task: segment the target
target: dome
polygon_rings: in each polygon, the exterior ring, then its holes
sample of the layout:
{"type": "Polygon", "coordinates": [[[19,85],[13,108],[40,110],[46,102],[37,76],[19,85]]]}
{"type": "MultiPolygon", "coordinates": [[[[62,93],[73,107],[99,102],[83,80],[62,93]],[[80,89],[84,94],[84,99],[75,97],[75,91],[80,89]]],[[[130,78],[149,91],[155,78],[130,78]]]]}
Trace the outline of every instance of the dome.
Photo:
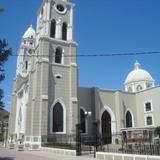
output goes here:
{"type": "Polygon", "coordinates": [[[23,37],[24,38],[35,38],[36,33],[32,25],[31,25],[24,34],[23,37]]]}
{"type": "Polygon", "coordinates": [[[125,81],[125,84],[128,84],[134,82],[147,81],[154,82],[154,80],[150,74],[150,73],[145,70],[141,69],[141,66],[139,62],[138,64],[137,60],[135,64],[134,63],[135,69],[129,73],[125,81]]]}

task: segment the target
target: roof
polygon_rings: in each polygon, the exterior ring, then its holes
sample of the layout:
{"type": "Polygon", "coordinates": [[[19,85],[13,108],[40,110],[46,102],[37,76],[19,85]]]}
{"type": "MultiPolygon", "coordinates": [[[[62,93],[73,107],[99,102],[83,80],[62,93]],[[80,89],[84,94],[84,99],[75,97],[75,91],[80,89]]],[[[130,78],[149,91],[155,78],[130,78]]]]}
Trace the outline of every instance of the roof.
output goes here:
{"type": "Polygon", "coordinates": [[[148,71],[147,71],[143,69],[141,69],[141,67],[140,62],[139,64],[136,60],[136,63],[133,65],[135,66],[134,70],[129,73],[125,81],[125,84],[131,83],[135,82],[146,81],[154,82],[154,80],[148,71]]]}
{"type": "Polygon", "coordinates": [[[23,36],[23,38],[35,38],[36,34],[36,33],[32,25],[30,25],[30,26],[26,31],[23,36]]]}

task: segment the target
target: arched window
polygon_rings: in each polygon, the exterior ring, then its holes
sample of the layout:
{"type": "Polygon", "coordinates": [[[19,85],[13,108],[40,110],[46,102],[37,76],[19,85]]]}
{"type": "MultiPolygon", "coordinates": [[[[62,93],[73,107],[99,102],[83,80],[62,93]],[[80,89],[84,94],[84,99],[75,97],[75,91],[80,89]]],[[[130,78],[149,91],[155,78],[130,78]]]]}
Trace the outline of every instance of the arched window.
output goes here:
{"type": "Polygon", "coordinates": [[[28,69],[28,61],[25,61],[25,68],[27,72],[28,69]]]}
{"type": "Polygon", "coordinates": [[[53,108],[53,112],[52,110],[53,114],[52,115],[53,121],[52,132],[63,132],[63,125],[64,127],[63,121],[64,115],[63,117],[64,112],[63,114],[63,107],[62,106],[58,101],[53,108]]]}
{"type": "Polygon", "coordinates": [[[152,83],[146,83],[146,88],[151,88],[152,87],[152,83]]]}
{"type": "Polygon", "coordinates": [[[55,63],[57,63],[61,64],[62,62],[62,50],[59,46],[56,50],[55,57],[55,63]]]}
{"type": "Polygon", "coordinates": [[[138,85],[136,89],[137,91],[137,92],[142,90],[142,86],[140,85],[138,85]]]}
{"type": "Polygon", "coordinates": [[[129,110],[128,112],[127,110],[126,115],[126,128],[132,127],[132,116],[129,110]]]}
{"type": "Polygon", "coordinates": [[[80,109],[80,121],[81,131],[82,133],[86,133],[86,120],[85,113],[83,109],[80,109]]]}
{"type": "Polygon", "coordinates": [[[56,21],[54,20],[52,20],[51,23],[50,36],[51,38],[55,38],[56,28],[56,21]]]}
{"type": "Polygon", "coordinates": [[[67,24],[64,22],[62,26],[62,40],[67,40],[67,24]]]}
{"type": "Polygon", "coordinates": [[[132,92],[132,88],[130,87],[128,87],[128,92],[132,92]]]}

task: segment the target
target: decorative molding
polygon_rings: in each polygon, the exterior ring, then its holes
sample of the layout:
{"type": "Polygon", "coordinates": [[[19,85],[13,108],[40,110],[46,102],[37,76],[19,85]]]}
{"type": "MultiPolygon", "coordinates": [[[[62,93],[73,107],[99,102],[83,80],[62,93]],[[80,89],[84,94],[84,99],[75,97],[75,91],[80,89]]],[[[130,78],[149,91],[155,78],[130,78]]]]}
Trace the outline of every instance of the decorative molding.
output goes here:
{"type": "Polygon", "coordinates": [[[77,67],[77,64],[75,63],[71,63],[71,66],[76,67],[77,67]]]}
{"type": "Polygon", "coordinates": [[[43,95],[41,96],[42,100],[48,100],[48,95],[43,95]]]}
{"type": "Polygon", "coordinates": [[[73,102],[78,102],[78,101],[77,97],[72,97],[71,100],[73,102]]]}
{"type": "Polygon", "coordinates": [[[49,58],[43,58],[42,57],[41,62],[45,62],[49,63],[49,58]]]}

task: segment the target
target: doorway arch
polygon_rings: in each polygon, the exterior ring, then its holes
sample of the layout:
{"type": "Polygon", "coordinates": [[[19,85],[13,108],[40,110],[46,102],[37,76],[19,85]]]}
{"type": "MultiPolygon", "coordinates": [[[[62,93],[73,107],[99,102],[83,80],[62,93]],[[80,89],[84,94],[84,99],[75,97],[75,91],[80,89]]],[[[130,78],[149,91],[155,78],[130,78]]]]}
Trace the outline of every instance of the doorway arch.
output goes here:
{"type": "Polygon", "coordinates": [[[107,143],[110,144],[112,143],[113,145],[115,142],[115,140],[116,136],[115,138],[116,128],[116,123],[115,116],[113,112],[110,107],[109,107],[105,105],[102,109],[101,109],[99,118],[100,122],[100,127],[99,125],[100,132],[103,137],[107,137],[108,140],[105,140],[104,143],[107,144],[107,143]],[[104,124],[106,120],[106,124],[103,125],[103,122],[104,124]],[[109,130],[106,128],[109,127],[109,130]]]}
{"type": "Polygon", "coordinates": [[[111,144],[112,140],[111,125],[111,117],[109,113],[105,110],[102,115],[101,120],[101,127],[102,131],[101,129],[102,134],[102,138],[103,144],[111,144]]]}

